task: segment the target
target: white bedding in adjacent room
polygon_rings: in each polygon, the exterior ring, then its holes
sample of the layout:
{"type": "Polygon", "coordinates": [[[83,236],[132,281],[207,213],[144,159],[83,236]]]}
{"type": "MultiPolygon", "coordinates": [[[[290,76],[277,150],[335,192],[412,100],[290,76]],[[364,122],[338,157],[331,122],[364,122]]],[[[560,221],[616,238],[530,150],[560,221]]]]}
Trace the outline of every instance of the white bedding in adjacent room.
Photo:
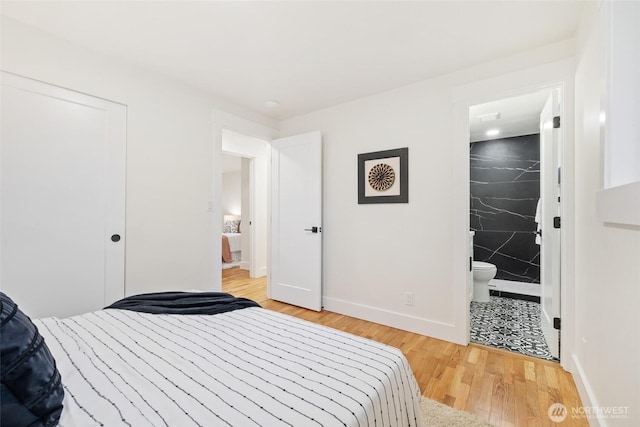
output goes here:
{"type": "Polygon", "coordinates": [[[326,327],[260,308],[246,308],[216,315],[180,315],[148,314],[122,310],[107,309],[65,319],[49,318],[35,321],[57,362],[65,389],[64,409],[59,424],[66,427],[99,425],[114,426],[252,426],[424,426],[419,407],[420,391],[407,360],[398,349],[326,327]]]}
{"type": "Polygon", "coordinates": [[[242,251],[241,250],[241,238],[242,234],[240,233],[223,233],[223,235],[227,237],[229,242],[230,250],[232,252],[242,251]]]}

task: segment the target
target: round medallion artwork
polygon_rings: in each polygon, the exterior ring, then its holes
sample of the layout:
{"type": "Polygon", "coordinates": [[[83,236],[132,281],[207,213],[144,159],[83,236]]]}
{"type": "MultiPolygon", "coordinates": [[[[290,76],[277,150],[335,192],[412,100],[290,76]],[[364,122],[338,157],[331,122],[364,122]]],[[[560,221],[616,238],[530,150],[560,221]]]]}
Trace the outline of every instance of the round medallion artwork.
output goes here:
{"type": "Polygon", "coordinates": [[[368,178],[369,183],[372,188],[378,191],[384,191],[388,190],[392,186],[395,181],[395,173],[393,169],[390,165],[383,163],[379,163],[372,167],[369,173],[368,178]]]}

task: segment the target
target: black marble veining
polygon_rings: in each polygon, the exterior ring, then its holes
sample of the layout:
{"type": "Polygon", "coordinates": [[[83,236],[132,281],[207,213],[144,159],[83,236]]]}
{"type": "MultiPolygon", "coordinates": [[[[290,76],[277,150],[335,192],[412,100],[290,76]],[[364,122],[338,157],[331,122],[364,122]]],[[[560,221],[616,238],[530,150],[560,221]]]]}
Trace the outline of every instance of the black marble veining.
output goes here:
{"type": "Polygon", "coordinates": [[[540,247],[535,243],[535,232],[537,228],[535,221],[535,212],[540,193],[540,153],[539,134],[471,143],[470,151],[470,196],[470,228],[476,232],[474,240],[474,256],[476,260],[489,262],[496,265],[498,270],[496,278],[515,281],[535,283],[540,283],[539,252],[540,247]]]}

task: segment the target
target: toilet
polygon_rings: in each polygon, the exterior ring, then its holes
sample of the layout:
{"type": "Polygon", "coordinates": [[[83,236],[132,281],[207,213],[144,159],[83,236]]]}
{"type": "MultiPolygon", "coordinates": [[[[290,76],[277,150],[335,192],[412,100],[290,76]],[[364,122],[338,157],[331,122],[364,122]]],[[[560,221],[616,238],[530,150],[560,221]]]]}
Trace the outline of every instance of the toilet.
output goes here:
{"type": "Polygon", "coordinates": [[[495,277],[497,272],[497,267],[493,264],[485,262],[473,261],[472,265],[473,271],[473,301],[478,302],[489,302],[489,281],[495,277]]]}

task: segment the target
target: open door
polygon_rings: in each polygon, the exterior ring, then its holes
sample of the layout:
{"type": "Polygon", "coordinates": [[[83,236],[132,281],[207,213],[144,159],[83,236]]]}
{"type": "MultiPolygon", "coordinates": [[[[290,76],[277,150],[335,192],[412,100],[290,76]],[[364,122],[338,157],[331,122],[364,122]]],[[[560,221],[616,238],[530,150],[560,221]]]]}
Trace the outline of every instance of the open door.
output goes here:
{"type": "Polygon", "coordinates": [[[270,298],[316,311],[321,311],[322,227],[322,156],[321,133],[319,131],[278,139],[272,141],[271,188],[271,263],[269,289],[270,298]]]}
{"type": "Polygon", "coordinates": [[[542,329],[550,351],[554,357],[559,358],[560,349],[559,330],[560,308],[560,182],[560,154],[561,139],[558,97],[557,91],[553,90],[541,113],[540,120],[540,151],[541,167],[540,186],[541,232],[540,247],[541,289],[541,313],[542,329]]]}

